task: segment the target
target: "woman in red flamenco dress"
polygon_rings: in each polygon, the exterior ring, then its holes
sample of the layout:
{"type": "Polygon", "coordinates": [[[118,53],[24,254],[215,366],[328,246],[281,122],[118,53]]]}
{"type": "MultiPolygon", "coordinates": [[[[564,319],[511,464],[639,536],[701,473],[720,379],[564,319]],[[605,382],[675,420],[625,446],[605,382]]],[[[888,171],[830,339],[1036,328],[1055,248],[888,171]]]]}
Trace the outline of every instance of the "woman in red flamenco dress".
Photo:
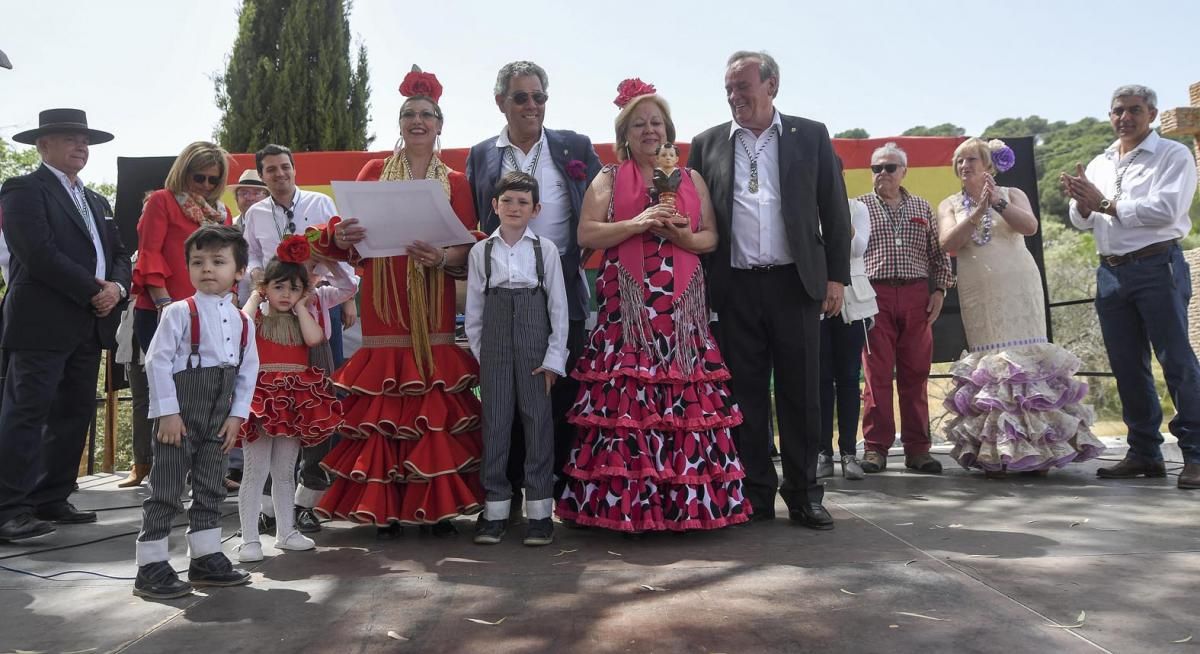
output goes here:
{"type": "Polygon", "coordinates": [[[666,104],[649,84],[627,79],[619,88],[616,130],[619,166],[607,168],[595,178],[584,201],[578,239],[582,246],[604,251],[604,261],[596,282],[598,313],[596,325],[572,374],[582,385],[568,419],[579,428],[579,437],[564,471],[569,480],[555,510],[560,517],[573,523],[630,533],[716,529],[748,521],[752,510],[742,491],[744,471],[729,431],[743,420],[727,389],[728,371],[709,330],[704,277],[697,255],[716,248],[716,228],[707,189],[698,173],[683,169],[672,205],[652,187],[656,157],[674,141],[675,130],[666,104]]]}
{"type": "MultiPolygon", "coordinates": [[[[398,536],[402,525],[432,525],[435,535],[455,533],[450,518],[479,512],[484,495],[478,473],[481,455],[480,405],[472,390],[478,379],[478,363],[454,343],[456,279],[464,278],[469,245],[439,249],[416,241],[405,255],[362,259],[353,247],[365,237],[365,229],[353,219],[335,219],[313,235],[315,252],[362,266],[362,347],[334,376],[334,383],[350,395],[343,400],[345,414],[344,437],[321,464],[337,477],[315,509],[318,515],[377,525],[381,538],[398,536]]],[[[414,68],[399,89],[407,98],[400,110],[401,143],[390,158],[370,161],[358,175],[358,181],[428,179],[440,182],[457,216],[470,231],[477,225],[467,178],[439,161],[434,145],[444,118],[437,101],[442,90],[435,77],[414,68]]]]}

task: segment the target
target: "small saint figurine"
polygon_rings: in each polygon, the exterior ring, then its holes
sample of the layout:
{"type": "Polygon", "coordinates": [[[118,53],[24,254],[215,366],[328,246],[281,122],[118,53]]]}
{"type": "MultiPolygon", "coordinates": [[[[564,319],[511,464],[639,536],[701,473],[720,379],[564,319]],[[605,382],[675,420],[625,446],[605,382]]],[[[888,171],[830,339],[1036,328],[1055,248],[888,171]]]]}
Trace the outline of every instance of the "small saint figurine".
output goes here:
{"type": "Polygon", "coordinates": [[[674,209],[676,195],[681,179],[681,171],[677,166],[679,155],[674,143],[665,143],[657,147],[656,154],[656,167],[653,174],[653,184],[658,196],[658,203],[674,209]]]}

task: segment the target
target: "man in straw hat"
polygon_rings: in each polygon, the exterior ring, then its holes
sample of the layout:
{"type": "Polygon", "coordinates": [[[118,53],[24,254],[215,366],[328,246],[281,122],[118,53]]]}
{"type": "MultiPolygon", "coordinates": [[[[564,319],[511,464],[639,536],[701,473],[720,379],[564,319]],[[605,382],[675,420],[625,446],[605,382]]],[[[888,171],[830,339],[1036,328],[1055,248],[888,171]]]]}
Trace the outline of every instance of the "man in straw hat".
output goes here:
{"type": "Polygon", "coordinates": [[[3,233],[12,254],[8,292],[3,305],[3,334],[0,338],[7,360],[0,419],[0,543],[48,535],[57,524],[95,522],[96,513],[78,511],[68,502],[95,407],[95,393],[101,349],[114,348],[119,306],[127,296],[131,278],[130,262],[106,198],[86,188],[78,176],[88,161],[90,145],[111,141],[112,134],[89,128],[84,110],[51,109],[40,112],[38,128],[13,135],[16,142],[36,145],[43,164],[31,174],[7,179],[0,190],[0,206],[4,216],[3,233]]]}

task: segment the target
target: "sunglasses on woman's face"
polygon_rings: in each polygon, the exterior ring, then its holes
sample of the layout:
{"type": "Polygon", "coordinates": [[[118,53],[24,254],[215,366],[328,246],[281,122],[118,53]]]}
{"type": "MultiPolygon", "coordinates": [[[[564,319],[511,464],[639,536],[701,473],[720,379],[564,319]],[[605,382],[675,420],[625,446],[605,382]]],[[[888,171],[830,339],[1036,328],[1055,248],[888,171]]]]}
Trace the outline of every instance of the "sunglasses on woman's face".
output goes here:
{"type": "Polygon", "coordinates": [[[548,96],[545,92],[537,91],[531,94],[524,91],[520,91],[510,96],[510,98],[516,105],[525,105],[531,97],[537,105],[544,105],[548,100],[548,96]]]}
{"type": "Polygon", "coordinates": [[[896,172],[900,166],[894,163],[889,163],[885,164],[873,164],[869,167],[874,174],[879,174],[885,171],[890,174],[896,172]]]}
{"type": "Polygon", "coordinates": [[[197,173],[192,175],[193,182],[200,184],[208,183],[209,185],[218,186],[222,180],[222,176],[206,176],[206,175],[197,173]]]}

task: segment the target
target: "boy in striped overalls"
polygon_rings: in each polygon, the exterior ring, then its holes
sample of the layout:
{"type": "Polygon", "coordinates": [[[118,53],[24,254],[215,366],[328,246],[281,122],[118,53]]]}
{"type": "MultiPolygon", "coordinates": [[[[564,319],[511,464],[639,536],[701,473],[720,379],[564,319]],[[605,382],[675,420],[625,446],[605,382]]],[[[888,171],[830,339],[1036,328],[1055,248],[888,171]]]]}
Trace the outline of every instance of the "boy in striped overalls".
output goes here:
{"type": "Polygon", "coordinates": [[[498,230],[474,246],[469,254],[465,328],[472,351],[480,363],[483,436],[482,480],[487,500],[474,541],[481,544],[497,544],[503,536],[511,508],[512,486],[506,473],[514,411],[519,412],[525,435],[524,484],[528,524],[524,545],[547,545],[553,541],[553,423],[549,389],[565,372],[568,313],[563,275],[556,244],[537,236],[528,226],[540,209],[538,183],[531,175],[514,171],[502,176],[493,193],[493,207],[501,222],[498,230]]]}
{"type": "Polygon", "coordinates": [[[224,485],[225,455],[232,448],[241,425],[247,417],[259,367],[253,325],[235,303],[231,290],[244,273],[248,261],[247,245],[237,228],[210,224],[197,229],[184,243],[189,274],[196,295],[165,307],[144,359],[150,394],[149,417],[155,419],[154,463],[149,476],[150,496],[143,504],[143,524],[136,543],[137,576],[133,594],[154,599],[168,599],[189,594],[194,586],[228,586],[249,583],[249,574],[234,568],[222,550],[220,506],[227,496],[224,485]],[[188,509],[189,583],[181,581],[170,564],[168,538],[174,517],[183,510],[181,496],[190,477],[192,503],[188,509]]]}

